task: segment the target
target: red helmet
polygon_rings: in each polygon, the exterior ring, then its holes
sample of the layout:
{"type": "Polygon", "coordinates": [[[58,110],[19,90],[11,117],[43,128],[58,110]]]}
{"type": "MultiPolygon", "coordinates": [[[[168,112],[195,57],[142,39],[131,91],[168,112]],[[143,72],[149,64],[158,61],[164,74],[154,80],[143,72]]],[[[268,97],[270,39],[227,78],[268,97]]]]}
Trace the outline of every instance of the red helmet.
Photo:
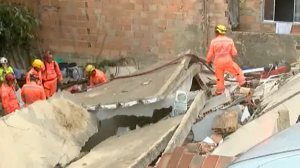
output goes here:
{"type": "Polygon", "coordinates": [[[45,58],[49,58],[52,59],[53,57],[51,52],[49,51],[48,50],[45,54],[45,58]]]}
{"type": "Polygon", "coordinates": [[[5,81],[8,82],[14,82],[15,80],[15,76],[11,73],[9,73],[5,75],[5,81]]]}

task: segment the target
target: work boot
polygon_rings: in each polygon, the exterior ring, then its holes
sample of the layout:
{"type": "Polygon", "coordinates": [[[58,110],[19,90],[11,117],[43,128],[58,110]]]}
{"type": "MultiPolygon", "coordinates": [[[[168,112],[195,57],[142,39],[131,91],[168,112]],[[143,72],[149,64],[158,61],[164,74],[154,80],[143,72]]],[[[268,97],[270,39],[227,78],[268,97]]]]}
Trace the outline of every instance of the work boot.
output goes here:
{"type": "Polygon", "coordinates": [[[241,87],[246,87],[247,85],[247,81],[242,85],[239,86],[241,87]]]}

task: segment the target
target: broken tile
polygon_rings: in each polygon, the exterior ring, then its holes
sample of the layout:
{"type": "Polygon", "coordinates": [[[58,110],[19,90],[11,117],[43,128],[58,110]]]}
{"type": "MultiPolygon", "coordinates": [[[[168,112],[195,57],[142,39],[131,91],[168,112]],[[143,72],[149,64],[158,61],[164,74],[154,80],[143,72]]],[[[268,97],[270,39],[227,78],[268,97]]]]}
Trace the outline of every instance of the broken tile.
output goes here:
{"type": "Polygon", "coordinates": [[[222,134],[213,134],[211,137],[212,140],[217,144],[219,144],[223,139],[223,138],[222,134]]]}

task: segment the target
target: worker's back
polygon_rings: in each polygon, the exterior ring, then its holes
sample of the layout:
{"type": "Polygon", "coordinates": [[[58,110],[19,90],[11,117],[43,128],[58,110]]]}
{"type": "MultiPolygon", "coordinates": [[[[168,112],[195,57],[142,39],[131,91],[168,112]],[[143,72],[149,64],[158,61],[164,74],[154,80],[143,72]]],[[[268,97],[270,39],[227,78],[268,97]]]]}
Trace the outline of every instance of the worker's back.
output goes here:
{"type": "Polygon", "coordinates": [[[228,37],[223,35],[220,35],[212,39],[210,46],[208,55],[212,57],[212,55],[215,55],[214,64],[216,66],[220,66],[227,65],[232,63],[232,57],[234,57],[237,53],[234,43],[232,39],[228,37]]]}
{"type": "Polygon", "coordinates": [[[37,84],[41,86],[42,86],[42,76],[41,71],[37,71],[33,68],[31,68],[26,74],[26,84],[29,84],[30,82],[30,75],[33,74],[38,76],[40,78],[37,80],[37,84]]]}
{"type": "Polygon", "coordinates": [[[24,84],[21,90],[21,97],[24,102],[26,107],[30,104],[34,103],[36,101],[40,100],[44,100],[46,99],[44,90],[42,86],[40,86],[33,82],[29,82],[31,83],[24,84]]]}
{"type": "Polygon", "coordinates": [[[13,86],[8,86],[7,84],[3,83],[0,88],[0,93],[1,97],[2,105],[4,109],[7,114],[11,113],[20,108],[18,99],[17,98],[15,90],[13,86]]]}
{"type": "Polygon", "coordinates": [[[94,85],[105,83],[108,81],[108,80],[105,74],[101,71],[97,69],[95,71],[95,75],[90,76],[90,83],[92,83],[94,85]]]}

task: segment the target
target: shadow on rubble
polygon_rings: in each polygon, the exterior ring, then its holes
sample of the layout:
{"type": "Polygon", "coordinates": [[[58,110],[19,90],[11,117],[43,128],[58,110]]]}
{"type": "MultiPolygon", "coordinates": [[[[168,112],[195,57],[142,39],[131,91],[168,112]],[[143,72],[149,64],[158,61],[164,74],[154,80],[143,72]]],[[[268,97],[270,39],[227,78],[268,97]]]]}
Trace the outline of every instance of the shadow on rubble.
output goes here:
{"type": "Polygon", "coordinates": [[[116,116],[112,118],[101,121],[99,121],[98,129],[99,131],[91,137],[89,139],[86,143],[84,147],[82,148],[81,152],[88,152],[100,143],[105,140],[112,136],[116,135],[117,131],[119,127],[125,127],[129,128],[129,131],[134,130],[138,127],[143,127],[150,124],[157,123],[157,122],[170,114],[172,110],[172,107],[168,107],[170,108],[165,108],[157,110],[154,110],[153,116],[151,117],[146,117],[126,116],[116,116]]]}

